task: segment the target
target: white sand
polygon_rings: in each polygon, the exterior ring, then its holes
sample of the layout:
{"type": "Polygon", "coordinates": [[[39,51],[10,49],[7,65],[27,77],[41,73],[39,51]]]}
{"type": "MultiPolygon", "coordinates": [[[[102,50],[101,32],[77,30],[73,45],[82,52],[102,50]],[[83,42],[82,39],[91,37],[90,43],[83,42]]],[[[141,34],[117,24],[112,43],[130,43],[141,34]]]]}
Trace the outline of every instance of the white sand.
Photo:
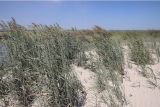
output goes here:
{"type": "Polygon", "coordinates": [[[85,89],[86,93],[87,93],[85,106],[83,107],[96,107],[97,104],[98,106],[98,94],[96,88],[96,83],[95,85],[96,79],[96,74],[87,69],[81,68],[83,67],[78,67],[74,65],[73,64],[73,68],[77,75],[79,80],[80,80],[85,89]]]}

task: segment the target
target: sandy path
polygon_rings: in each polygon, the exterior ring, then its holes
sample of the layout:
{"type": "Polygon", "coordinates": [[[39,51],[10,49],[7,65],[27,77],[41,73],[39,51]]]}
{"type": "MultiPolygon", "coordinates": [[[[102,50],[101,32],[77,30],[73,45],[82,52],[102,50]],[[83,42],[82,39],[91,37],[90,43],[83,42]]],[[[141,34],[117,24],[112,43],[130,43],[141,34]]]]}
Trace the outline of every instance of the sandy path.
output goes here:
{"type": "Polygon", "coordinates": [[[73,68],[76,73],[78,78],[81,82],[84,87],[87,94],[86,99],[86,101],[84,107],[106,107],[108,106],[103,103],[102,102],[99,97],[101,95],[97,92],[96,85],[96,74],[89,70],[90,69],[85,69],[81,67],[76,67],[78,66],[73,65],[73,68]]]}
{"type": "Polygon", "coordinates": [[[127,98],[129,105],[128,103],[127,107],[160,107],[160,90],[157,88],[154,89],[154,88],[147,83],[147,78],[146,78],[142,76],[137,72],[136,72],[133,67],[132,71],[131,69],[126,69],[127,71],[127,76],[129,77],[124,79],[124,84],[123,82],[124,87],[125,97],[127,98]]]}

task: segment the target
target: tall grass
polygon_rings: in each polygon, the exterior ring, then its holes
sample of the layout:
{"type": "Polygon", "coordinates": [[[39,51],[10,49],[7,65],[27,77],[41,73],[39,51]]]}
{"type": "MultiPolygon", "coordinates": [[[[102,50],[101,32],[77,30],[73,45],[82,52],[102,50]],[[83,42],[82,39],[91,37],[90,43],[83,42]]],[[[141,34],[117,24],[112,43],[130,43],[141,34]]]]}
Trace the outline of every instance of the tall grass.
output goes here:
{"type": "MultiPolygon", "coordinates": [[[[101,97],[106,104],[110,107],[122,107],[126,104],[126,100],[122,89],[123,76],[125,75],[124,68],[124,58],[121,43],[117,40],[123,40],[120,42],[129,41],[130,56],[131,60],[137,64],[142,66],[143,70],[142,74],[146,76],[154,76],[152,77],[155,81],[155,78],[153,71],[148,72],[144,67],[148,64],[151,64],[153,61],[150,52],[142,40],[146,32],[139,32],[135,31],[131,32],[108,32],[100,27],[96,26],[93,30],[79,30],[73,29],[68,31],[61,28],[58,24],[49,26],[43,25],[38,25],[33,23],[31,30],[28,29],[20,25],[19,26],[13,18],[9,23],[2,22],[0,24],[5,31],[5,39],[1,40],[2,41],[0,45],[4,47],[4,49],[7,53],[0,59],[0,101],[3,100],[5,106],[12,106],[9,100],[6,99],[9,97],[14,97],[14,98],[18,104],[13,106],[31,107],[36,101],[39,97],[45,96],[44,106],[51,107],[82,107],[85,102],[85,98],[80,98],[84,92],[83,87],[72,69],[72,64],[77,64],[77,66],[87,67],[97,74],[97,89],[102,95],[101,97]],[[123,38],[118,37],[119,33],[123,38]],[[142,34],[142,38],[138,36],[142,34]],[[89,57],[85,54],[89,53],[89,57]],[[117,35],[113,37],[115,33],[117,35]]],[[[153,45],[158,58],[160,56],[160,52],[159,45],[156,41],[153,45]]],[[[160,32],[151,32],[151,34],[158,38],[157,36],[160,32]]],[[[157,83],[150,80],[150,84],[157,83]]]]}
{"type": "MultiPolygon", "coordinates": [[[[7,35],[8,38],[5,42],[6,47],[7,45],[9,56],[9,60],[8,64],[10,69],[9,71],[11,75],[11,83],[13,87],[8,88],[7,86],[0,89],[4,96],[9,93],[5,90],[10,90],[13,95],[16,95],[20,105],[27,107],[31,106],[37,97],[37,95],[45,93],[48,97],[48,106],[55,107],[78,106],[82,105],[82,101],[80,101],[79,95],[83,90],[82,86],[72,70],[71,65],[79,52],[78,43],[77,39],[73,37],[70,33],[65,32],[58,26],[46,26],[33,24],[34,28],[33,30],[29,31],[24,27],[19,27],[14,19],[12,21],[6,24],[9,31],[7,35]]],[[[4,79],[1,79],[1,86],[5,85],[4,79]]],[[[5,70],[1,70],[1,72],[5,72],[5,70]]]]}
{"type": "Polygon", "coordinates": [[[96,27],[94,39],[95,39],[95,45],[97,49],[97,53],[99,56],[99,58],[95,68],[96,69],[95,71],[98,77],[97,84],[100,93],[101,91],[103,95],[102,96],[103,101],[110,107],[120,107],[124,105],[125,103],[125,98],[123,97],[123,93],[121,88],[122,80],[122,76],[124,75],[123,64],[123,56],[122,49],[119,43],[118,43],[111,39],[111,37],[112,35],[104,30],[99,28],[97,29],[96,27]]]}
{"type": "Polygon", "coordinates": [[[130,41],[129,47],[130,49],[130,56],[131,60],[135,62],[135,64],[139,65],[143,65],[144,66],[148,64],[151,64],[153,62],[152,59],[151,55],[149,51],[145,46],[142,40],[135,37],[133,37],[130,41]]]}

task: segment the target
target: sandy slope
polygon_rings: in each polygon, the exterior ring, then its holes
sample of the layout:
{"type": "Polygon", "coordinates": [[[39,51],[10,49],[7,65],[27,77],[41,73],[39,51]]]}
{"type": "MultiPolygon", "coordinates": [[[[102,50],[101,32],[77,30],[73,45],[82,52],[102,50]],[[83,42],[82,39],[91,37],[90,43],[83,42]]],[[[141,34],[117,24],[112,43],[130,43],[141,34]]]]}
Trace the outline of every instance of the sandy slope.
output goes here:
{"type": "Polygon", "coordinates": [[[100,93],[97,92],[96,85],[96,74],[89,70],[90,69],[85,69],[81,67],[76,67],[78,66],[73,65],[73,68],[76,73],[78,77],[78,78],[81,82],[84,87],[87,94],[86,97],[86,101],[84,107],[107,107],[107,105],[103,103],[101,99],[100,98],[100,93]]]}
{"type": "Polygon", "coordinates": [[[86,93],[87,93],[86,98],[86,102],[84,107],[96,107],[97,103],[97,102],[98,98],[97,100],[98,94],[96,88],[96,83],[95,85],[96,79],[96,75],[94,73],[87,69],[81,68],[83,67],[78,67],[74,65],[73,64],[73,68],[77,75],[79,80],[80,80],[85,89],[86,93]]]}
{"type": "MultiPolygon", "coordinates": [[[[128,103],[127,107],[160,107],[160,91],[158,87],[154,87],[147,83],[149,82],[146,81],[150,80],[155,81],[151,78],[147,78],[141,75],[140,72],[142,71],[139,67],[135,65],[131,62],[132,64],[127,63],[129,62],[128,51],[127,47],[124,47],[125,61],[125,69],[124,69],[126,73],[123,83],[124,88],[125,96],[128,101],[128,103]]],[[[157,75],[158,72],[160,72],[160,63],[153,65],[149,65],[148,67],[152,69],[155,75],[157,75]]],[[[160,83],[158,79],[157,81],[158,85],[160,83]]]]}
{"type": "Polygon", "coordinates": [[[160,90],[157,88],[153,89],[155,88],[149,88],[149,85],[147,83],[147,79],[138,74],[137,72],[132,70],[128,70],[128,71],[127,75],[129,79],[125,79],[123,84],[124,86],[125,97],[127,98],[129,105],[128,103],[127,107],[160,107],[160,90]]]}
{"type": "MultiPolygon", "coordinates": [[[[128,103],[130,103],[126,106],[129,107],[160,107],[160,93],[159,86],[157,87],[155,87],[147,83],[149,82],[146,81],[150,80],[154,81],[153,79],[149,78],[147,78],[143,76],[139,73],[140,69],[139,71],[138,67],[132,66],[132,68],[125,68],[126,73],[127,71],[126,78],[124,78],[124,82],[123,82],[126,98],[128,99],[128,103]]],[[[159,72],[159,70],[155,68],[160,68],[160,64],[157,64],[150,67],[153,69],[154,73],[159,72]]],[[[158,85],[160,83],[158,79],[157,81],[158,85]]]]}
{"type": "MultiPolygon", "coordinates": [[[[154,87],[147,83],[148,80],[153,80],[153,79],[142,76],[139,72],[141,71],[140,67],[137,66],[130,62],[128,56],[127,47],[124,47],[125,61],[125,69],[126,74],[124,77],[122,85],[124,90],[123,89],[128,104],[124,107],[160,107],[160,91],[159,87],[154,87]]],[[[91,71],[87,69],[81,68],[83,67],[78,67],[74,65],[73,68],[82,84],[85,87],[87,95],[86,98],[86,105],[85,103],[84,107],[107,107],[107,105],[103,103],[102,102],[96,89],[96,74],[91,71]]],[[[148,66],[155,72],[153,73],[157,74],[159,71],[160,73],[160,63],[157,64],[148,66]]],[[[157,83],[160,84],[160,81],[158,80],[157,79],[157,83]]]]}

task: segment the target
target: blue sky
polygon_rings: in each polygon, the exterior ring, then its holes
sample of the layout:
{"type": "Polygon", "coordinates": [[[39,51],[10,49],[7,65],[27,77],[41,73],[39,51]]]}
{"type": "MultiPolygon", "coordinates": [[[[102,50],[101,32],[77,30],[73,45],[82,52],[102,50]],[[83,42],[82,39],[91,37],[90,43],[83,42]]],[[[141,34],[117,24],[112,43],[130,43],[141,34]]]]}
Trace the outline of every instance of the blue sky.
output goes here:
{"type": "Polygon", "coordinates": [[[16,19],[19,24],[26,25],[30,25],[32,22],[44,24],[52,24],[57,23],[61,25],[62,27],[67,28],[76,27],[82,29],[88,28],[92,28],[94,25],[98,25],[107,29],[121,30],[142,29],[160,29],[160,2],[158,1],[156,2],[150,1],[144,2],[146,1],[136,1],[132,2],[126,1],[115,1],[113,2],[109,1],[105,1],[101,2],[95,1],[91,2],[91,1],[72,2],[62,1],[50,2],[52,1],[45,2],[41,2],[27,1],[29,2],[19,1],[5,1],[7,2],[0,1],[0,20],[8,21],[13,17],[16,19]]]}

